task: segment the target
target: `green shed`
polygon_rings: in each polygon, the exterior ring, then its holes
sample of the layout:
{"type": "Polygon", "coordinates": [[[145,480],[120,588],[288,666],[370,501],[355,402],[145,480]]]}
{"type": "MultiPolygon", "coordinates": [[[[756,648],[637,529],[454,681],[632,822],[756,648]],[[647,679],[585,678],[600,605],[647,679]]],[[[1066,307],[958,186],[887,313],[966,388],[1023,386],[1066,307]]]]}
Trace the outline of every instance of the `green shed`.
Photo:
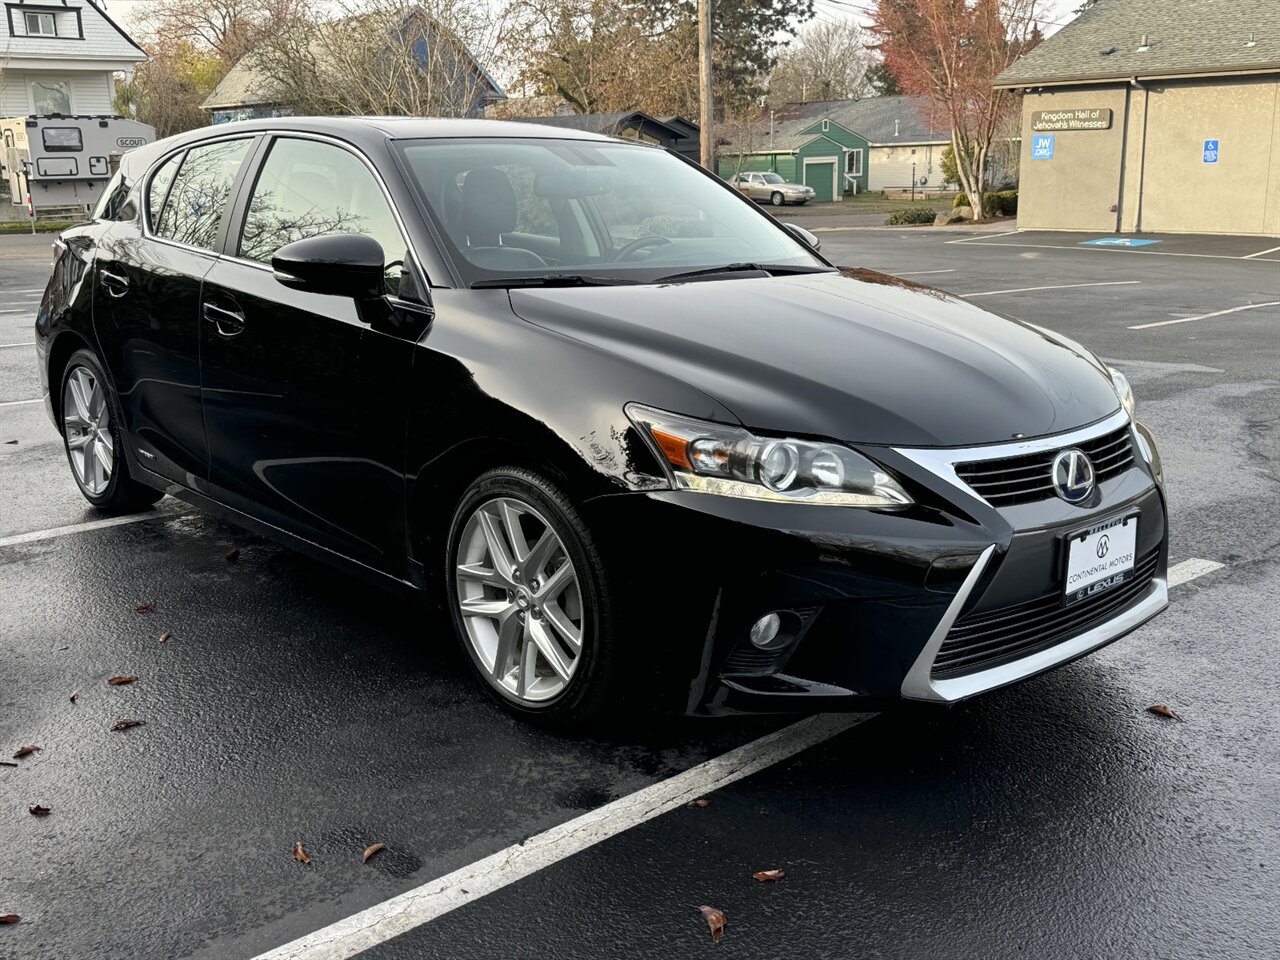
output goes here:
{"type": "Polygon", "coordinates": [[[760,135],[761,146],[726,143],[719,154],[718,172],[722,178],[729,179],[741,172],[774,171],[788,181],[808,185],[815,190],[815,202],[832,202],[844,194],[865,191],[867,187],[866,158],[868,154],[867,141],[833,121],[824,120],[788,124],[788,129],[774,131],[774,135],[760,135]]]}
{"type": "MultiPolygon", "coordinates": [[[[825,158],[833,158],[836,166],[838,190],[839,194],[862,192],[867,191],[867,159],[869,155],[869,143],[865,138],[832,120],[824,119],[812,122],[801,131],[800,137],[811,137],[799,150],[798,163],[826,164],[825,158]],[[833,143],[840,149],[832,151],[831,147],[833,143]]],[[[814,177],[826,176],[825,171],[813,170],[814,177]]],[[[808,183],[817,191],[818,187],[812,183],[808,183]]]]}

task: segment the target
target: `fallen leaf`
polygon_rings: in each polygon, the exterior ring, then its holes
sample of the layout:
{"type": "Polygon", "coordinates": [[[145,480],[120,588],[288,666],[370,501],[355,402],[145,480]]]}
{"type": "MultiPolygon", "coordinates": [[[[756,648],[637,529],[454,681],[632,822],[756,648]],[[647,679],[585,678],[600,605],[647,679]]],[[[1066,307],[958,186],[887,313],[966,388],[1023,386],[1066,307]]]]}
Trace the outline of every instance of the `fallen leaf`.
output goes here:
{"type": "Polygon", "coordinates": [[[135,612],[139,614],[146,614],[153,613],[156,609],[155,604],[151,602],[139,604],[135,607],[135,612]]]}
{"type": "Polygon", "coordinates": [[[132,684],[140,678],[135,675],[122,675],[113,677],[108,680],[108,684],[114,686],[132,684]]]}
{"type": "Polygon", "coordinates": [[[292,857],[297,861],[306,864],[310,864],[313,860],[306,852],[301,841],[297,841],[292,852],[292,857]]]}
{"type": "Polygon", "coordinates": [[[173,636],[171,632],[165,632],[160,636],[159,641],[162,644],[166,643],[171,640],[173,636]]]}
{"type": "Polygon", "coordinates": [[[46,816],[51,813],[51,809],[41,805],[38,804],[29,806],[29,811],[32,815],[39,816],[46,816]]]}
{"type": "Polygon", "coordinates": [[[753,873],[753,879],[763,882],[776,881],[781,879],[785,876],[785,872],[780,869],[768,869],[753,873]]]}
{"type": "Polygon", "coordinates": [[[131,719],[121,719],[110,728],[113,731],[121,731],[138,726],[143,725],[144,721],[131,719]]]}
{"type": "Polygon", "coordinates": [[[1166,705],[1162,704],[1159,704],[1148,707],[1148,712],[1171,719],[1180,721],[1183,719],[1176,712],[1166,705]]]}
{"type": "Polygon", "coordinates": [[[0,917],[0,925],[6,925],[15,924],[20,921],[20,917],[15,914],[2,914],[0,917]]]}
{"type": "Polygon", "coordinates": [[[710,805],[710,800],[706,798],[699,798],[689,802],[687,805],[690,808],[704,808],[710,805]]]}
{"type": "Polygon", "coordinates": [[[226,561],[233,563],[238,560],[240,553],[239,548],[232,548],[225,556],[226,561]]]}
{"type": "Polygon", "coordinates": [[[22,746],[13,756],[13,760],[21,759],[36,752],[40,752],[42,748],[34,745],[22,746]]]}
{"type": "Polygon", "coordinates": [[[374,856],[385,849],[385,845],[382,843],[375,843],[367,848],[364,852],[363,857],[363,862],[367,862],[374,856]]]}
{"type": "Polygon", "coordinates": [[[713,942],[719,942],[727,922],[727,918],[723,911],[711,906],[703,905],[699,909],[707,922],[713,942]]]}
{"type": "Polygon", "coordinates": [[[70,702],[74,703],[78,698],[80,691],[77,689],[71,693],[70,698],[70,702]]]}

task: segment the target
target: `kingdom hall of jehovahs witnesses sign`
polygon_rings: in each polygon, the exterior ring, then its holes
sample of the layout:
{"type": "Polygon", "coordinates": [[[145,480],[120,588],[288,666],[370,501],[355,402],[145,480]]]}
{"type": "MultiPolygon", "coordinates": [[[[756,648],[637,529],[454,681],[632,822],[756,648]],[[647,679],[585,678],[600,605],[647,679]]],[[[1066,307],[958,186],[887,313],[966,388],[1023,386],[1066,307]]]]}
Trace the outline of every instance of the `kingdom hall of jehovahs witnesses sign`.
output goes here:
{"type": "Polygon", "coordinates": [[[1033,111],[1031,121],[1033,131],[1106,130],[1112,126],[1112,110],[1108,108],[1083,108],[1075,109],[1033,111]]]}

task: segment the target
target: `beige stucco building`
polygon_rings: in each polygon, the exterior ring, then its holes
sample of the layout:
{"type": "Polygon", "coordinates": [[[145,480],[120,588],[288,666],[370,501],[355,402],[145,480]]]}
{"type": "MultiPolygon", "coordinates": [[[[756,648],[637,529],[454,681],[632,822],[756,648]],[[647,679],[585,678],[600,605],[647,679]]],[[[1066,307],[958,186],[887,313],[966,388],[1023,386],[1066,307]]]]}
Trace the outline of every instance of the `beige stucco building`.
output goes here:
{"type": "Polygon", "coordinates": [[[1022,151],[1018,228],[1132,233],[1146,232],[1280,235],[1280,4],[1274,0],[1131,0],[1097,3],[998,77],[997,85],[1022,92],[1022,151]]]}

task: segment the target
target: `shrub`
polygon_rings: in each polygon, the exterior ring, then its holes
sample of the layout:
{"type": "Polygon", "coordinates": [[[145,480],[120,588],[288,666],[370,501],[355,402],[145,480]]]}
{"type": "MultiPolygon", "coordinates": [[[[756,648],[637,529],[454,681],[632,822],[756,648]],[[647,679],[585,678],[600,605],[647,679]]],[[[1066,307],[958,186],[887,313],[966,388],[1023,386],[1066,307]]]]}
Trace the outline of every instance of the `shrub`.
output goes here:
{"type": "Polygon", "coordinates": [[[919,205],[895,211],[886,221],[886,225],[903,225],[933,223],[937,213],[932,207],[919,205]]]}
{"type": "Polygon", "coordinates": [[[1018,205],[1018,191],[1014,189],[1001,191],[986,195],[986,205],[1000,215],[1009,216],[1016,216],[1018,205]]]}
{"type": "MultiPolygon", "coordinates": [[[[1018,191],[1014,189],[1005,191],[989,192],[984,194],[984,215],[989,216],[1012,216],[1017,214],[1018,191]]],[[[965,193],[961,193],[953,200],[952,207],[971,206],[965,193]]]]}

